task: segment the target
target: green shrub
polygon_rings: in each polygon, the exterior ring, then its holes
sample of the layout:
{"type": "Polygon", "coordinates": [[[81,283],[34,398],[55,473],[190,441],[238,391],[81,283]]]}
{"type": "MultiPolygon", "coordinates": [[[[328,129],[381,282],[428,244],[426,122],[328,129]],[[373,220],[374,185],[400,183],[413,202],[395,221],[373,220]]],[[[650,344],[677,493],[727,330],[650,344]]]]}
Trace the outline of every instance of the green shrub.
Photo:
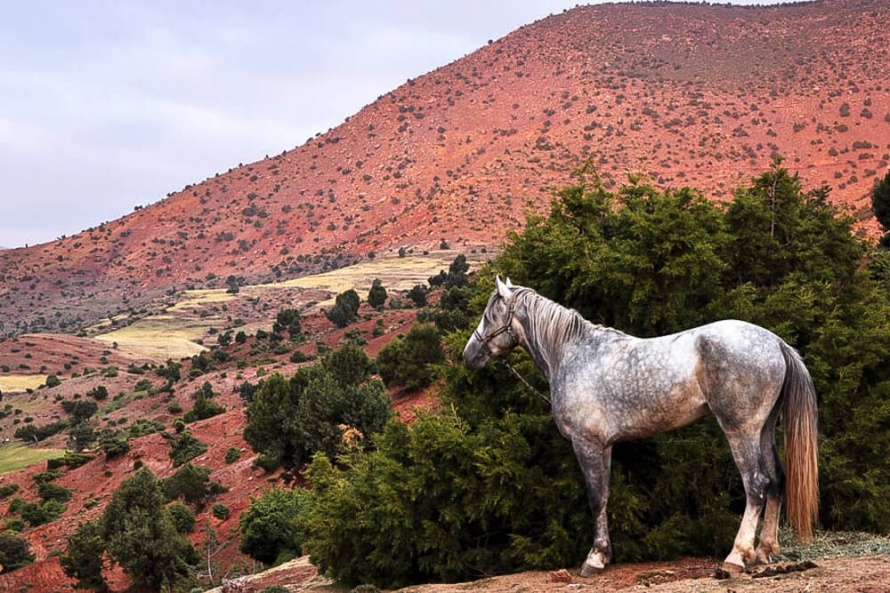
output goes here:
{"type": "Polygon", "coordinates": [[[192,459],[203,453],[207,450],[207,445],[194,437],[188,429],[184,429],[176,435],[165,435],[171,443],[171,450],[169,455],[173,461],[174,468],[180,466],[188,462],[192,459]]]}
{"type": "Polygon", "coordinates": [[[229,507],[222,503],[215,503],[211,508],[211,512],[214,517],[223,521],[229,518],[231,514],[229,507]]]}
{"type": "Polygon", "coordinates": [[[0,532],[0,566],[2,566],[2,573],[8,573],[28,565],[34,562],[35,556],[30,550],[30,544],[26,538],[10,533],[0,532]]]}
{"type": "Polygon", "coordinates": [[[379,279],[375,279],[373,282],[368,294],[367,301],[370,306],[376,309],[382,308],[386,300],[388,295],[386,290],[379,279]]]}
{"type": "Polygon", "coordinates": [[[181,534],[189,534],[194,532],[196,521],[195,513],[186,505],[178,501],[170,504],[166,509],[170,517],[177,532],[181,534]]]}
{"type": "Polygon", "coordinates": [[[306,492],[299,489],[287,490],[276,486],[262,494],[259,498],[251,497],[249,507],[240,517],[241,544],[239,550],[254,559],[268,565],[275,565],[300,555],[303,539],[303,532],[298,528],[296,519],[304,513],[306,508],[306,492]]]}
{"type": "Polygon", "coordinates": [[[326,317],[339,328],[343,328],[347,326],[356,319],[360,304],[360,298],[354,289],[349,289],[336,297],[334,306],[325,312],[326,317]]]}
{"type": "Polygon", "coordinates": [[[415,325],[404,338],[397,338],[385,346],[378,354],[377,363],[381,378],[388,387],[404,387],[410,390],[416,390],[430,385],[436,376],[434,365],[442,363],[444,359],[440,336],[435,327],[428,325],[415,325]]]}
{"type": "Polygon", "coordinates": [[[161,481],[161,486],[168,499],[182,499],[189,503],[201,506],[211,497],[227,490],[218,483],[210,481],[209,477],[211,472],[210,468],[195,466],[190,463],[186,463],[179,470],[169,477],[161,481]]]}
{"type": "Polygon", "coordinates": [[[20,489],[19,485],[15,483],[7,484],[0,487],[0,498],[4,498],[16,492],[20,489]]]}
{"type": "Polygon", "coordinates": [[[102,449],[108,459],[119,457],[126,454],[130,451],[130,445],[125,435],[117,431],[109,431],[99,437],[99,448],[102,449]]]}
{"type": "Polygon", "coordinates": [[[38,495],[45,501],[53,500],[62,503],[68,502],[72,496],[72,491],[66,487],[50,482],[39,484],[38,491],[38,495]]]}
{"type": "Polygon", "coordinates": [[[94,456],[80,453],[75,453],[67,451],[63,457],[51,459],[47,461],[47,468],[51,471],[66,466],[71,469],[79,467],[94,459],[94,456]]]}
{"type": "Polygon", "coordinates": [[[229,464],[233,463],[238,460],[241,456],[241,450],[235,447],[231,447],[227,449],[225,456],[225,463],[229,464]]]}
{"type": "Polygon", "coordinates": [[[280,463],[298,466],[306,462],[315,451],[322,451],[332,458],[349,446],[363,446],[369,443],[373,434],[381,430],[391,414],[391,405],[380,380],[368,379],[372,364],[362,350],[354,345],[348,345],[338,351],[330,353],[320,363],[299,369],[289,380],[278,374],[270,376],[255,393],[247,411],[248,421],[243,437],[260,456],[258,463],[267,468],[274,467],[280,463]],[[359,441],[343,442],[346,432],[361,437],[359,441]]]}
{"type": "Polygon", "coordinates": [[[20,514],[23,520],[27,522],[30,526],[34,527],[55,521],[66,508],[63,504],[54,500],[49,500],[42,503],[32,502],[23,504],[20,510],[20,514]]]}

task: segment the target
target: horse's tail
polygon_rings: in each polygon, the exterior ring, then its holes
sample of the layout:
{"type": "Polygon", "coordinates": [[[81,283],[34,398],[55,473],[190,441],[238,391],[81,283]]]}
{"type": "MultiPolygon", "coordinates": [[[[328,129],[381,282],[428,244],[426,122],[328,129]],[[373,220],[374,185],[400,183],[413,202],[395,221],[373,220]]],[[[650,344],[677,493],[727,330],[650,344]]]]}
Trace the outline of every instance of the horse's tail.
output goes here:
{"type": "Polygon", "coordinates": [[[816,394],[812,379],[800,356],[793,348],[782,342],[781,349],[786,362],[786,375],[782,391],[785,442],[787,518],[800,539],[806,541],[812,538],[812,525],[817,517],[819,504],[817,438],[817,417],[816,394]]]}

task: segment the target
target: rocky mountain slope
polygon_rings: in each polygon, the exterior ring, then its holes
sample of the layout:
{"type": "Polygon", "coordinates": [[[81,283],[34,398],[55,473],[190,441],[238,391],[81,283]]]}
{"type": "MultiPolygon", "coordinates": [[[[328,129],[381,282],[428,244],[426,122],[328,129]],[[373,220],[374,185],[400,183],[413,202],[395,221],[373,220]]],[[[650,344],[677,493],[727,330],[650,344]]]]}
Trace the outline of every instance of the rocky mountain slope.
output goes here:
{"type": "Polygon", "coordinates": [[[583,6],[534,22],[454,62],[413,79],[374,101],[339,126],[275,156],[213,175],[123,217],[47,244],[0,252],[0,336],[33,331],[78,331],[105,317],[137,310],[170,291],[298,276],[409,247],[424,248],[446,242],[457,249],[497,245],[508,230],[520,228],[528,211],[546,211],[553,189],[567,183],[572,170],[589,162],[609,186],[637,173],[660,187],[694,186],[715,200],[726,199],[737,186],[765,169],[776,154],[812,188],[830,185],[833,199],[861,221],[863,232],[875,231],[867,195],[876,177],[884,175],[890,161],[890,6],[882,0],[825,0],[769,7],[660,3],[583,6]]]}

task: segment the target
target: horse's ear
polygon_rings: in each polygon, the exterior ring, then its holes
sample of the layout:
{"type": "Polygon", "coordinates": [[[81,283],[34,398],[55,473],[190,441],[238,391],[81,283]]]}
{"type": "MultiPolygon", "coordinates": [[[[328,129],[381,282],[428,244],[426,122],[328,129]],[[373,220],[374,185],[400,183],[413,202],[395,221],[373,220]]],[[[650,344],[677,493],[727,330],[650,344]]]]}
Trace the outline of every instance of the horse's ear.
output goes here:
{"type": "Polygon", "coordinates": [[[515,288],[511,281],[511,280],[508,276],[506,279],[506,284],[507,288],[511,289],[515,288]]]}
{"type": "Polygon", "coordinates": [[[512,296],[512,293],[509,284],[509,280],[506,286],[502,281],[498,275],[496,278],[497,291],[502,299],[506,300],[512,296]]]}

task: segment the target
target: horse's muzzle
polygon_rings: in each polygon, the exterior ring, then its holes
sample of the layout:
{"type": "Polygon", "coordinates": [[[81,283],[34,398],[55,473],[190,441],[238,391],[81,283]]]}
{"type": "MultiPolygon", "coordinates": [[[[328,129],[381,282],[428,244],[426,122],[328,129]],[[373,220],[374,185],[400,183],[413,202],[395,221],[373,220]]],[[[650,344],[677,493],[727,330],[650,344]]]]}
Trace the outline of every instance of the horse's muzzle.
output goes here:
{"type": "Polygon", "coordinates": [[[463,359],[466,366],[471,369],[477,370],[482,368],[489,358],[489,353],[475,337],[471,337],[465,347],[463,354],[463,359]]]}

